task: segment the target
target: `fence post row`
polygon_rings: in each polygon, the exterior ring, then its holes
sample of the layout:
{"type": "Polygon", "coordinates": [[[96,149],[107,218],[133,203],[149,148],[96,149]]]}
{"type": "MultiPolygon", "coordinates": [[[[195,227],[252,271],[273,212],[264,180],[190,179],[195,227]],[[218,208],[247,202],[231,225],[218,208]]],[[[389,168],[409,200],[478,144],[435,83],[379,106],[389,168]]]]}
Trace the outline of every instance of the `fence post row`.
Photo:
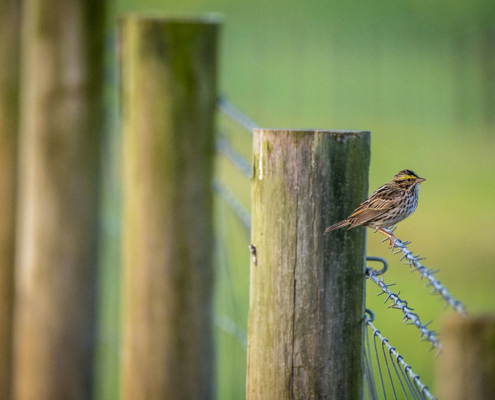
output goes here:
{"type": "Polygon", "coordinates": [[[103,103],[105,11],[104,2],[95,0],[48,0],[41,3],[36,0],[26,0],[23,4],[23,53],[19,188],[19,224],[17,253],[14,364],[14,399],[68,399],[91,398],[95,316],[96,268],[98,232],[100,157],[100,141],[103,128],[103,103]]]}
{"type": "Polygon", "coordinates": [[[360,399],[362,392],[362,355],[364,299],[365,229],[340,230],[324,236],[324,229],[331,224],[343,219],[367,196],[370,152],[370,132],[277,130],[255,129],[253,146],[254,158],[252,189],[252,242],[256,249],[257,263],[251,262],[251,275],[248,344],[247,399],[327,398],[332,399],[360,399]]]}
{"type": "Polygon", "coordinates": [[[123,399],[212,399],[214,394],[214,365],[212,300],[213,268],[212,180],[214,148],[214,118],[216,107],[217,48],[219,24],[216,20],[205,18],[187,20],[148,18],[131,15],[121,21],[122,92],[124,141],[123,256],[124,272],[123,347],[121,389],[123,399]]]}
{"type": "Polygon", "coordinates": [[[0,389],[0,400],[11,400],[11,377],[13,314],[14,274],[15,226],[16,177],[18,126],[18,101],[19,91],[20,4],[20,0],[10,0],[0,2],[0,111],[1,115],[0,120],[0,227],[0,389]]]}

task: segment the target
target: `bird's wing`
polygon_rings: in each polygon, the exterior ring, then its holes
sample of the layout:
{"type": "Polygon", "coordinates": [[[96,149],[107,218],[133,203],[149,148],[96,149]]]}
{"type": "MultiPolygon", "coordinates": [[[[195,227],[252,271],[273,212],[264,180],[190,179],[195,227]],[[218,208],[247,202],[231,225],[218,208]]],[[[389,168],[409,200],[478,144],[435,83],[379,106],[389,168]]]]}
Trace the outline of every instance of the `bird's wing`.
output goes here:
{"type": "Polygon", "coordinates": [[[390,198],[385,198],[375,197],[372,195],[369,199],[364,202],[350,215],[348,219],[351,223],[350,228],[362,225],[375,218],[381,215],[390,209],[393,205],[393,200],[390,198]]]}

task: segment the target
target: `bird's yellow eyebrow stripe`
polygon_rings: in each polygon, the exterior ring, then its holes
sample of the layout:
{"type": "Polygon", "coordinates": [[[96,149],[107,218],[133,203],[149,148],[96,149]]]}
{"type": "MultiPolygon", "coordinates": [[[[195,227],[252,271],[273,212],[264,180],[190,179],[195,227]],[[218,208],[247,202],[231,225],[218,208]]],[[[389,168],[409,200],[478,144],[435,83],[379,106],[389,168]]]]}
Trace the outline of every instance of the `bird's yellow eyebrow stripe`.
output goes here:
{"type": "Polygon", "coordinates": [[[411,179],[416,180],[417,178],[416,176],[412,175],[403,175],[399,177],[399,180],[404,180],[411,179]]]}

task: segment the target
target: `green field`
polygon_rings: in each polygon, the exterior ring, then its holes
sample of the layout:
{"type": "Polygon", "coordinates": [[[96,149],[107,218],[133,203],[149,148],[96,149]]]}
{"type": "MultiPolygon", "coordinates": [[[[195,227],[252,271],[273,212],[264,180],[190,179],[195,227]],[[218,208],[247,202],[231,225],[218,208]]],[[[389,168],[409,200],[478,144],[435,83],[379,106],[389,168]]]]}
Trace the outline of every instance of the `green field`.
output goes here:
{"type": "MultiPolygon", "coordinates": [[[[411,241],[410,249],[426,258],[424,265],[440,270],[436,277],[473,313],[495,312],[495,245],[495,40],[489,26],[494,16],[487,1],[400,1],[380,0],[339,2],[326,0],[294,1],[173,0],[169,2],[122,0],[113,5],[109,25],[114,33],[116,16],[129,11],[139,11],[178,15],[218,12],[224,16],[221,48],[220,91],[263,127],[371,130],[372,151],[370,177],[371,191],[386,182],[402,168],[412,169],[427,180],[421,187],[419,208],[411,218],[400,224],[396,233],[399,238],[411,241]]],[[[245,339],[249,276],[248,232],[219,198],[216,207],[218,237],[217,306],[218,398],[227,400],[244,398],[245,339]]],[[[105,203],[105,246],[102,253],[103,269],[101,285],[97,396],[102,399],[115,399],[118,393],[119,305],[119,148],[114,57],[109,46],[108,103],[113,122],[109,129],[105,203]]],[[[376,325],[434,391],[434,353],[428,353],[429,345],[420,341],[417,329],[402,324],[400,311],[387,309],[376,288],[368,284],[368,305],[376,313],[376,325]]],[[[434,320],[431,327],[442,332],[442,318],[453,313],[425,288],[425,284],[393,255],[380,237],[368,231],[368,254],[387,258],[391,264],[386,277],[425,321],[434,320]]],[[[218,175],[249,209],[249,180],[235,172],[225,159],[218,158],[218,175]]],[[[237,149],[249,159],[251,150],[249,137],[221,116],[219,120],[237,149]]]]}

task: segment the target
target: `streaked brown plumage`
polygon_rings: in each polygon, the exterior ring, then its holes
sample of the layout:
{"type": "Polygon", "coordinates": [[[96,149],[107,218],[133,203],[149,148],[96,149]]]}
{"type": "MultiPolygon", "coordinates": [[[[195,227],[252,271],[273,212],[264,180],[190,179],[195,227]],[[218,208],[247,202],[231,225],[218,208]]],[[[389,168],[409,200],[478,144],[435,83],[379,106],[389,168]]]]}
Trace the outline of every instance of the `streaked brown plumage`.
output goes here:
{"type": "Polygon", "coordinates": [[[350,214],[348,218],[329,227],[325,230],[324,234],[346,226],[350,229],[357,226],[365,226],[376,230],[384,234],[390,238],[395,238],[392,234],[384,229],[388,228],[405,219],[415,211],[418,201],[419,184],[425,180],[410,170],[405,170],[401,171],[388,183],[379,188],[355,210],[350,214]]]}

